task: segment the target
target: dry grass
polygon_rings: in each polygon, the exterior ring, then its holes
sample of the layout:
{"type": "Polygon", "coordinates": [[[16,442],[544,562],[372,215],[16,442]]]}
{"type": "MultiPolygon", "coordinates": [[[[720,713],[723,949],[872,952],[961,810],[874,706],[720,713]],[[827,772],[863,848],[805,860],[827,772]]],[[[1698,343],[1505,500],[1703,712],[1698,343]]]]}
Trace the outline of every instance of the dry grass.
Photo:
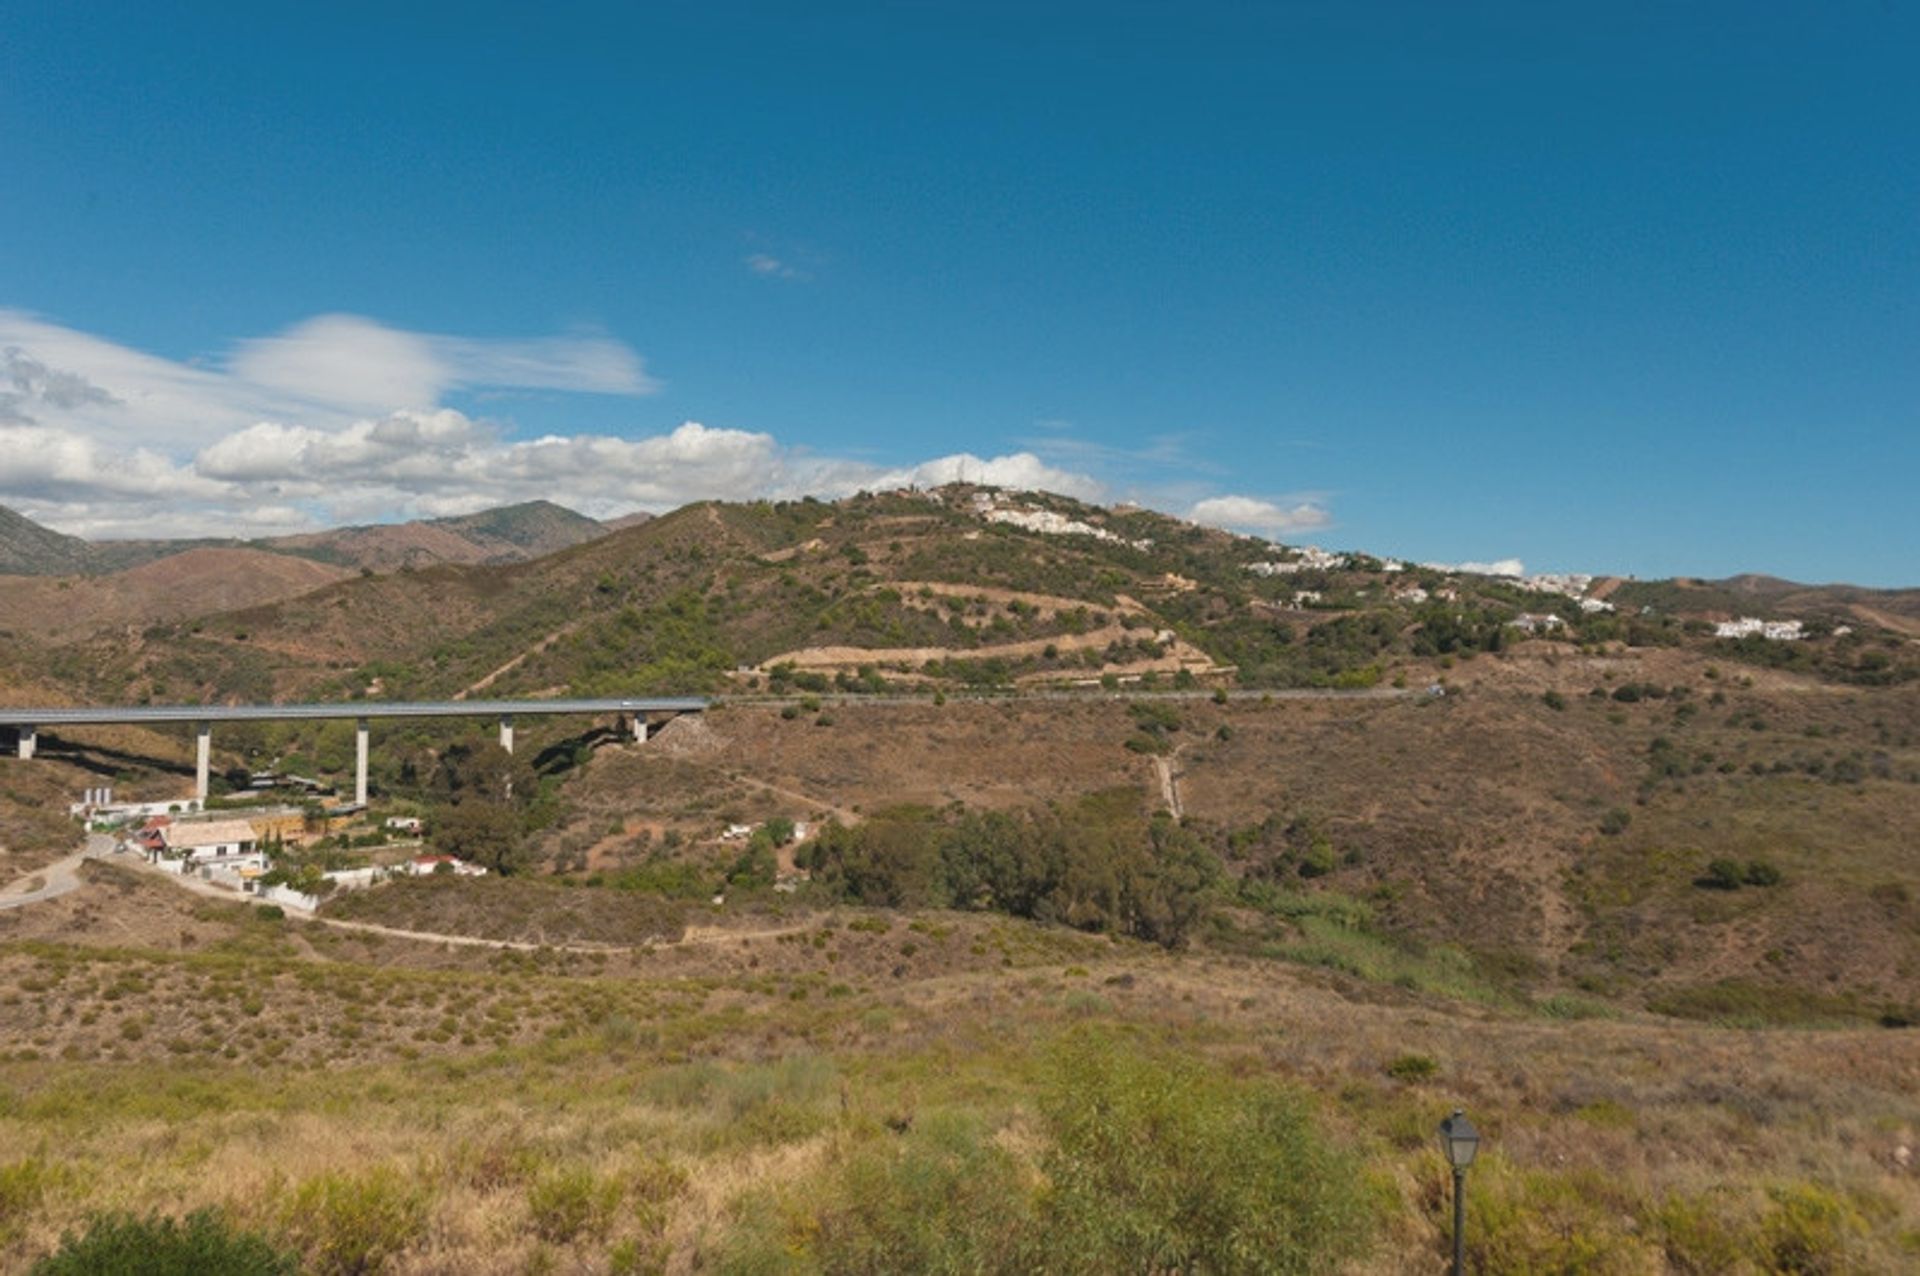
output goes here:
{"type": "MultiPolygon", "coordinates": [[[[451,955],[421,945],[315,946],[321,928],[274,925],[194,902],[195,936],[164,951],[38,940],[1,944],[0,1034],[14,1049],[0,1070],[1,1263],[19,1265],[96,1210],[225,1206],[236,1221],[326,1255],[364,1233],[397,1234],[387,1271],[693,1270],[714,1265],[769,1186],[793,1193],[780,1218],[801,1218],[836,1193],[842,1166],[939,1113],[972,1113],[1025,1166],[1045,1155],[1033,1109],[1051,1041],[1088,1022],[1166,1044],[1231,1078],[1276,1077],[1303,1088],[1336,1140],[1360,1154],[1388,1194],[1364,1271],[1428,1270],[1445,1208],[1430,1127],[1451,1105],[1467,1105],[1490,1137],[1476,1180],[1481,1271],[1679,1269],[1724,1240],[1753,1268],[1811,1228],[1829,1270],[1901,1271],[1920,1232],[1920,1190],[1907,1163],[1920,1128],[1920,1040],[1900,1031],[1729,1031],[1634,1016],[1569,1024],[1444,1002],[1340,975],[1250,959],[1182,955],[980,917],[932,916],[852,929],[845,914],[791,935],[666,951],[624,964],[451,955]],[[1411,1053],[1434,1060],[1431,1077],[1397,1080],[1388,1067],[1411,1053]]],[[[93,923],[155,901],[96,882],[85,890],[93,923]]]]}

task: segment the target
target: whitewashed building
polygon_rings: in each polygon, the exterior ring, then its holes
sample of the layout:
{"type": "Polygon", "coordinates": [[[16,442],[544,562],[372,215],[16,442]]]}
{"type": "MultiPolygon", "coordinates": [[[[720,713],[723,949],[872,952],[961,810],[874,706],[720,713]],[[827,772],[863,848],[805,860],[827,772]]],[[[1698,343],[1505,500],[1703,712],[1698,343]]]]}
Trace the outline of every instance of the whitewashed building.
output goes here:
{"type": "Polygon", "coordinates": [[[265,867],[265,856],[259,845],[258,835],[250,823],[243,819],[170,823],[160,831],[161,857],[179,860],[187,868],[217,865],[236,870],[241,867],[265,867]]]}

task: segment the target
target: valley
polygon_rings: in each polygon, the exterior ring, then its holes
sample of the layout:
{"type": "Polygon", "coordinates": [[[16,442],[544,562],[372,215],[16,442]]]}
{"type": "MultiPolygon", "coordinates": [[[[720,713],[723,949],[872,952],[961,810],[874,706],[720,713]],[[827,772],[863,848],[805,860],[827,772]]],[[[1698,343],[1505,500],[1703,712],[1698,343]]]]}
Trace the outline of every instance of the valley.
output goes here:
{"type": "Polygon", "coordinates": [[[1474,1271],[1903,1271],[1920,1243],[1920,845],[1920,655],[1915,594],[1769,582],[1525,581],[1249,540],[1148,512],[960,485],[822,501],[696,505],[515,561],[372,559],[348,567],[256,548],[197,548],[133,570],[175,573],[151,596],[97,574],[16,581],[0,647],[0,704],[204,703],[703,694],[715,703],[639,742],[613,722],[521,717],[510,755],[485,723],[383,722],[366,811],[326,796],[252,792],[252,776],[352,778],[352,722],[222,725],[209,816],[232,822],[275,802],[274,870],[321,893],[313,915],[170,879],[129,851],[69,864],[82,832],[66,810],[90,786],[164,806],[192,789],[193,739],[179,728],[49,728],[31,761],[0,744],[0,887],[72,876],[75,888],[0,913],[0,1256],[24,1265],[101,1211],[210,1207],[321,1271],[1102,1270],[1151,1242],[1172,1270],[1435,1271],[1449,1219],[1433,1124],[1463,1106],[1488,1136],[1469,1211],[1474,1271]],[[272,555],[294,567],[247,597],[202,586],[191,565],[207,555],[272,555]],[[429,852],[489,867],[334,889],[323,880],[429,852]],[[1244,1147],[1288,1147],[1307,1178],[1240,1173],[1244,1147]],[[1740,616],[1800,622],[1800,639],[1715,636],[1740,616]],[[1237,1220],[1259,1216],[1262,1259],[1234,1265],[1237,1220]],[[1077,1105],[1087,1095],[1117,1122],[1111,1144],[1077,1105]],[[424,826],[423,848],[388,830],[392,820],[424,826]]]}

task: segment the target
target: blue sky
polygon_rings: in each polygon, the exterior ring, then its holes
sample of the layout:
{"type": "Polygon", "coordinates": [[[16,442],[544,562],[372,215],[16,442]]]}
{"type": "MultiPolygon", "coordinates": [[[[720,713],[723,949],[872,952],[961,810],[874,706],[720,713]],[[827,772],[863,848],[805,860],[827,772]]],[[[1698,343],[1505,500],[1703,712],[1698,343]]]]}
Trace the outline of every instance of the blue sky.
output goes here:
{"type": "Polygon", "coordinates": [[[445,6],[0,5],[0,501],[89,534],[255,529],[406,516],[540,495],[592,511],[948,477],[970,456],[973,474],[1218,515],[1286,539],[1441,561],[1523,558],[1530,568],[1920,582],[1920,216],[1920,12],[1903,5],[897,5],[445,6]]]}

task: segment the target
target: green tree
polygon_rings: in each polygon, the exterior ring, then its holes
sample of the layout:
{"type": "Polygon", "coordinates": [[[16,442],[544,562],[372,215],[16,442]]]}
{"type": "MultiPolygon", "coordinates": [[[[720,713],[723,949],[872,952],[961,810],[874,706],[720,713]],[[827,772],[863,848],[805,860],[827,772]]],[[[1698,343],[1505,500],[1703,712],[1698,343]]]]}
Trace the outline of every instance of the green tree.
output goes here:
{"type": "Polygon", "coordinates": [[[432,817],[430,840],[437,849],[505,876],[525,870],[531,862],[520,811],[508,802],[479,798],[438,807],[432,817]]]}

